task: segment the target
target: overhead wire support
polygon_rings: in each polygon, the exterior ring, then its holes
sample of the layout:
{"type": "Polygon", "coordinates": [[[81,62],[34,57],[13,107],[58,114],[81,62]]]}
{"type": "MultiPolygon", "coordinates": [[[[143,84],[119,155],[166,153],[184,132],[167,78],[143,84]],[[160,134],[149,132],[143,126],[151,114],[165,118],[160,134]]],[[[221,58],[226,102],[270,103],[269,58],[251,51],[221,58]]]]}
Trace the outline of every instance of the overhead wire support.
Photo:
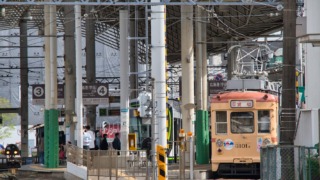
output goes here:
{"type": "Polygon", "coordinates": [[[269,0],[265,0],[265,2],[242,2],[242,0],[238,0],[238,2],[229,2],[207,1],[201,1],[201,2],[190,0],[187,2],[173,2],[168,0],[164,0],[160,2],[141,2],[137,1],[131,2],[117,2],[112,0],[105,2],[101,2],[100,0],[92,1],[86,1],[86,0],[71,2],[63,2],[60,0],[52,1],[48,2],[48,1],[45,2],[37,0],[33,0],[22,2],[18,2],[14,0],[2,0],[0,5],[10,5],[14,6],[19,5],[38,5],[36,6],[43,5],[57,5],[61,6],[72,5],[72,6],[77,5],[82,5],[87,6],[85,5],[96,6],[102,5],[113,6],[150,6],[165,5],[169,6],[171,5],[175,6],[188,5],[194,6],[197,5],[201,6],[212,5],[219,5],[246,6],[272,6],[276,7],[280,4],[283,4],[280,2],[273,2],[269,0]]]}

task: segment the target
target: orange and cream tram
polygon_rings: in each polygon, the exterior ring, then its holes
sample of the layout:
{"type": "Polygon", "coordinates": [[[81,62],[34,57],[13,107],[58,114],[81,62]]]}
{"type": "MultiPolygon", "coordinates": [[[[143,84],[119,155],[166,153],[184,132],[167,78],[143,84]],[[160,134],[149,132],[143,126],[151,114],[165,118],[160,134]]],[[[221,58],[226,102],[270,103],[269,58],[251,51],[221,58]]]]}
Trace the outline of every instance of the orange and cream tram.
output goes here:
{"type": "Polygon", "coordinates": [[[211,142],[212,154],[211,156],[212,170],[215,176],[225,177],[236,176],[244,176],[242,177],[256,176],[260,176],[260,147],[268,145],[276,145],[278,142],[278,96],[264,92],[254,91],[229,91],[214,96],[211,101],[211,142]]]}

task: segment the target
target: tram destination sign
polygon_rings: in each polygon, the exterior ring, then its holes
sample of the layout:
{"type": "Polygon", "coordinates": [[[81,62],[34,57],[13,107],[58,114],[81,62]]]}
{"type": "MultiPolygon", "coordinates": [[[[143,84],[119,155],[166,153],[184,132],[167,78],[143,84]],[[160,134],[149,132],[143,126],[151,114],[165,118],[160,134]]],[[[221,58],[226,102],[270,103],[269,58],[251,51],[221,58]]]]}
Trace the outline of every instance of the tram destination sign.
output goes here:
{"type": "MultiPolygon", "coordinates": [[[[109,99],[108,84],[106,83],[95,83],[91,84],[83,84],[82,89],[83,104],[86,105],[93,105],[109,103],[109,99]]],[[[43,84],[34,84],[36,85],[32,85],[32,104],[37,105],[44,105],[45,103],[45,85],[43,84]]],[[[58,104],[62,105],[63,103],[64,105],[64,85],[62,84],[58,84],[57,92],[58,100],[58,104]]]]}
{"type": "Polygon", "coordinates": [[[231,100],[230,103],[231,108],[252,108],[253,106],[253,101],[251,100],[231,100]]]}

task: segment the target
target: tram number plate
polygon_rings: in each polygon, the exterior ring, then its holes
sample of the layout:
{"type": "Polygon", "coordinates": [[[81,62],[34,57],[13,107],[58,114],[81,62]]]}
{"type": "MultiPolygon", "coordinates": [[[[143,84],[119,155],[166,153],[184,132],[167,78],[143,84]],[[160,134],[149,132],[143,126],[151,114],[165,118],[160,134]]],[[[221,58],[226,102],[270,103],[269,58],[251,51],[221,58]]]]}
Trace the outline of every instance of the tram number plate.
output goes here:
{"type": "Polygon", "coordinates": [[[250,145],[246,144],[235,144],[235,148],[250,148],[250,145]]]}

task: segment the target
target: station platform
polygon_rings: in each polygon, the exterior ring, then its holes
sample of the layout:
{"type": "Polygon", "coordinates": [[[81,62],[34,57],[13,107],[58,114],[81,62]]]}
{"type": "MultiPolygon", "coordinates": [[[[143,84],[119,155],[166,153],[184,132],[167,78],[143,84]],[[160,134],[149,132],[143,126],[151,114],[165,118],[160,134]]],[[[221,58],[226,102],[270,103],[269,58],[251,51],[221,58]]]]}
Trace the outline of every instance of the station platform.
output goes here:
{"type": "Polygon", "coordinates": [[[3,170],[0,174],[0,179],[8,179],[37,180],[44,180],[42,179],[51,180],[61,180],[65,179],[64,176],[66,168],[65,166],[57,168],[47,168],[45,167],[41,164],[29,164],[27,165],[22,165],[21,168],[8,170],[3,170]]]}
{"type": "MultiPolygon", "coordinates": [[[[74,175],[67,172],[67,166],[61,166],[58,168],[47,168],[40,164],[27,164],[29,165],[24,165],[15,172],[4,171],[0,172],[0,179],[9,179],[38,180],[42,179],[51,180],[61,180],[66,179],[75,180],[82,179],[74,175]]],[[[209,163],[205,165],[195,165],[193,173],[195,180],[210,179],[210,169],[211,167],[209,163]]],[[[168,179],[173,180],[181,179],[181,176],[178,165],[174,164],[175,165],[168,165],[168,179]]],[[[190,173],[189,169],[185,169],[185,175],[184,179],[190,179],[190,173]]],[[[133,178],[125,178],[126,179],[135,180],[146,179],[144,178],[137,178],[131,177],[133,178]]],[[[97,177],[90,177],[87,179],[92,180],[97,179],[97,177]]],[[[107,177],[100,177],[99,180],[106,179],[110,179],[107,177]]]]}

